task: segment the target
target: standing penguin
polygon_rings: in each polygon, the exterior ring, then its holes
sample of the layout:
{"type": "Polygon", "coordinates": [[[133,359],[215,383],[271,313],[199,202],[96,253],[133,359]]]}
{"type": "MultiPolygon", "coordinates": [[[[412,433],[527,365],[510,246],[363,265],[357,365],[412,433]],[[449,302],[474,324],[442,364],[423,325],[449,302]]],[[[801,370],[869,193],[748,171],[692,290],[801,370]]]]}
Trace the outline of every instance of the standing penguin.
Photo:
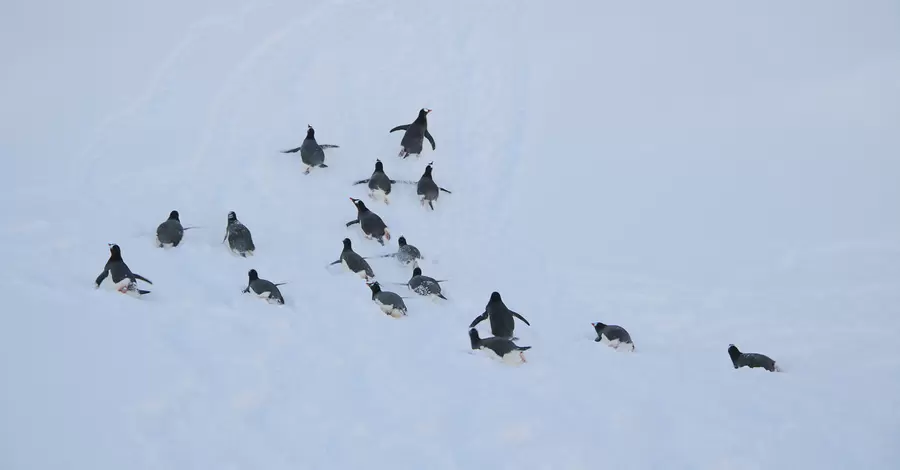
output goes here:
{"type": "Polygon", "coordinates": [[[419,250],[419,249],[412,245],[408,244],[404,236],[400,236],[398,239],[398,245],[399,247],[397,252],[379,256],[379,258],[393,257],[405,265],[415,262],[418,259],[424,259],[419,250]]]}
{"type": "Polygon", "coordinates": [[[182,240],[184,231],[189,230],[196,227],[183,227],[180,221],[178,210],[173,210],[166,221],[162,222],[157,228],[156,235],[157,246],[161,248],[167,245],[177,247],[182,240]]]}
{"type": "Polygon", "coordinates": [[[774,360],[763,354],[757,353],[742,353],[735,345],[730,344],[728,348],[728,353],[735,369],[742,367],[757,368],[763,368],[768,371],[773,372],[777,371],[780,372],[781,370],[774,360]]]}
{"type": "Polygon", "coordinates": [[[427,165],[423,174],[417,184],[417,193],[420,197],[420,202],[423,206],[427,202],[430,208],[434,211],[433,202],[437,200],[441,190],[451,195],[451,192],[437,185],[434,181],[432,175],[432,169],[433,161],[427,165]]]}
{"type": "Polygon", "coordinates": [[[354,224],[359,224],[367,238],[375,238],[383,247],[384,243],[384,239],[390,240],[390,234],[386,225],[380,217],[366,207],[362,200],[350,198],[356,207],[358,211],[357,219],[351,221],[346,224],[347,228],[354,224]]]}
{"type": "Polygon", "coordinates": [[[247,293],[252,290],[257,296],[265,299],[271,303],[283,304],[285,303],[284,299],[277,286],[285,284],[281,283],[276,284],[264,279],[259,278],[257,271],[255,269],[251,269],[248,273],[248,286],[241,292],[247,293]]]}
{"type": "Polygon", "coordinates": [[[505,360],[510,353],[517,353],[522,363],[527,362],[524,356],[523,352],[531,348],[531,346],[518,346],[510,339],[503,337],[492,337],[481,339],[476,328],[470,328],[469,333],[471,347],[473,350],[488,349],[498,356],[501,360],[505,360]]]}
{"type": "Polygon", "coordinates": [[[325,156],[324,149],[329,148],[340,148],[336,145],[324,144],[318,144],[315,138],[315,132],[311,125],[308,125],[307,135],[300,147],[282,151],[282,153],[295,153],[300,150],[302,162],[307,165],[304,174],[308,174],[313,167],[328,168],[324,163],[325,156]]]}
{"type": "Polygon", "coordinates": [[[226,232],[223,241],[228,240],[230,249],[235,253],[243,257],[254,254],[255,246],[253,242],[251,233],[246,226],[239,222],[234,211],[228,213],[226,232]]]}
{"type": "Polygon", "coordinates": [[[531,325],[527,320],[517,313],[507,308],[503,302],[499,293],[495,291],[491,295],[490,299],[485,309],[485,312],[474,319],[468,328],[473,328],[482,321],[489,317],[492,334],[496,337],[500,337],[513,339],[514,325],[514,317],[519,319],[529,326],[531,325]]]}
{"type": "Polygon", "coordinates": [[[424,108],[420,110],[416,120],[410,124],[397,126],[391,129],[390,133],[400,130],[406,131],[402,138],[401,143],[402,148],[398,156],[406,158],[411,154],[420,155],[423,149],[423,138],[427,138],[431,145],[434,151],[436,148],[434,140],[427,128],[427,114],[431,112],[431,109],[424,108]]]}
{"type": "Polygon", "coordinates": [[[386,291],[382,291],[380,285],[376,282],[369,284],[372,294],[372,299],[385,314],[397,318],[407,315],[407,308],[401,296],[393,292],[386,291]]]}
{"type": "Polygon", "coordinates": [[[425,296],[434,295],[442,299],[447,300],[447,299],[441,292],[441,287],[439,282],[443,282],[430,277],[422,275],[422,270],[418,266],[413,269],[412,276],[406,284],[409,288],[418,294],[425,296]]]}
{"type": "Polygon", "coordinates": [[[372,269],[362,256],[354,252],[351,245],[351,241],[348,237],[343,240],[343,249],[338,260],[335,261],[329,264],[334,265],[340,263],[346,268],[367,280],[371,279],[375,277],[374,273],[372,269]]]}
{"type": "Polygon", "coordinates": [[[124,261],[121,254],[121,250],[119,246],[115,244],[109,244],[110,248],[110,256],[104,267],[103,272],[95,279],[95,288],[99,288],[102,282],[109,276],[116,290],[122,293],[129,293],[141,295],[151,292],[136,288],[136,282],[138,279],[152,285],[152,282],[141,275],[133,273],[124,261]]]}
{"type": "Polygon", "coordinates": [[[628,332],[623,328],[616,325],[608,325],[598,322],[592,323],[598,338],[595,338],[595,342],[601,342],[605,339],[610,347],[618,350],[620,346],[624,345],[632,351],[634,350],[634,345],[628,332]]]}
{"type": "Polygon", "coordinates": [[[375,169],[370,178],[354,182],[353,184],[356,185],[364,183],[368,183],[369,193],[370,198],[375,199],[376,195],[380,195],[383,201],[387,204],[389,204],[388,196],[391,192],[392,186],[397,181],[391,179],[385,174],[381,160],[376,160],[375,169]]]}

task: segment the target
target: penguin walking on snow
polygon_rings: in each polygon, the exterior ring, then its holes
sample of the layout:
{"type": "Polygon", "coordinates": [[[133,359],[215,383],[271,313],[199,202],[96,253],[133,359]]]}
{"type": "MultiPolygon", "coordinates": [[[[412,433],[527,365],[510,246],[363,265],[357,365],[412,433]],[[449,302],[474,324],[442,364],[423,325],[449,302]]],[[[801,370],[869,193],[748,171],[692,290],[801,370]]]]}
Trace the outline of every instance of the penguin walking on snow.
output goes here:
{"type": "Polygon", "coordinates": [[[433,295],[445,300],[448,300],[441,292],[441,287],[439,282],[443,282],[422,274],[422,270],[417,265],[413,271],[412,276],[406,284],[410,289],[420,295],[427,296],[433,295]]]}
{"type": "Polygon", "coordinates": [[[308,125],[307,135],[300,147],[282,151],[282,153],[293,153],[300,152],[302,162],[307,165],[304,174],[308,174],[313,167],[327,168],[324,162],[325,158],[324,148],[340,148],[336,145],[324,144],[318,144],[315,138],[315,132],[311,125],[308,125]]]}
{"type": "Polygon", "coordinates": [[[265,299],[271,303],[283,304],[285,303],[284,299],[277,286],[285,284],[281,283],[276,284],[264,279],[259,278],[257,271],[255,269],[251,269],[248,273],[248,286],[241,293],[248,293],[252,290],[257,296],[265,299]]]}
{"type": "Polygon", "coordinates": [[[150,291],[138,289],[135,281],[140,280],[152,285],[151,281],[141,275],[133,273],[124,261],[121,254],[121,250],[119,246],[115,244],[109,244],[110,248],[110,256],[104,267],[103,272],[95,279],[95,288],[99,288],[102,282],[109,276],[115,288],[121,293],[125,293],[142,295],[150,293],[150,291]]]}
{"type": "Polygon", "coordinates": [[[424,259],[419,249],[412,245],[408,244],[404,236],[400,236],[398,239],[398,251],[394,253],[391,253],[379,256],[379,258],[383,258],[392,257],[398,260],[402,264],[407,265],[415,262],[419,259],[424,259]]]}
{"type": "Polygon", "coordinates": [[[384,313],[392,317],[397,318],[407,315],[407,308],[401,296],[393,292],[382,290],[377,281],[369,284],[372,294],[372,299],[384,313]]]}
{"type": "Polygon", "coordinates": [[[255,248],[250,230],[243,224],[239,222],[234,211],[228,213],[225,237],[223,239],[223,244],[227,239],[231,251],[243,257],[254,254],[255,248]]]}
{"type": "Polygon", "coordinates": [[[391,179],[385,174],[381,160],[376,160],[375,169],[370,178],[354,182],[353,185],[368,183],[369,193],[370,198],[375,199],[376,195],[380,195],[385,204],[389,204],[388,195],[391,193],[392,187],[397,181],[391,179]]]}
{"type": "Polygon", "coordinates": [[[432,171],[433,161],[427,165],[423,174],[417,184],[417,194],[419,195],[421,204],[423,205],[427,202],[430,208],[434,210],[433,202],[437,200],[441,191],[451,194],[449,190],[438,186],[434,181],[432,175],[432,171]]]}
{"type": "Polygon", "coordinates": [[[742,367],[757,368],[763,368],[768,371],[773,372],[780,372],[781,370],[774,360],[763,354],[757,353],[742,353],[734,344],[730,344],[728,348],[728,353],[735,369],[742,367]]]}
{"type": "Polygon", "coordinates": [[[434,151],[436,147],[434,140],[427,128],[427,114],[431,112],[431,109],[424,108],[420,110],[416,120],[410,124],[402,125],[397,126],[390,130],[390,133],[400,130],[404,130],[405,132],[401,140],[401,144],[402,148],[398,156],[406,158],[411,154],[420,155],[423,149],[423,138],[427,138],[434,151]]]}
{"type": "Polygon", "coordinates": [[[601,342],[605,339],[609,346],[617,350],[621,347],[624,347],[632,351],[634,350],[634,345],[628,332],[623,328],[617,325],[608,325],[598,322],[592,323],[598,338],[595,338],[595,342],[601,342]]]}
{"type": "Polygon", "coordinates": [[[158,225],[156,233],[156,238],[157,246],[161,248],[165,246],[177,247],[183,238],[184,231],[189,230],[196,227],[183,227],[180,221],[178,210],[172,210],[167,220],[158,225]]]}
{"type": "Polygon", "coordinates": [[[473,328],[482,321],[489,318],[492,334],[496,337],[515,339],[513,335],[515,326],[514,321],[514,317],[519,319],[529,326],[531,325],[526,319],[517,313],[507,308],[503,302],[499,293],[495,291],[492,293],[489,301],[485,308],[485,312],[474,319],[468,328],[473,328]]]}
{"type": "Polygon", "coordinates": [[[495,354],[502,360],[506,360],[507,356],[511,354],[518,353],[519,358],[522,363],[527,362],[523,352],[531,348],[531,346],[517,346],[511,339],[503,337],[492,337],[481,339],[478,332],[475,328],[470,328],[469,333],[471,347],[473,350],[486,349],[491,351],[495,354]]]}
{"type": "Polygon", "coordinates": [[[338,260],[335,261],[329,264],[334,265],[340,263],[346,268],[367,280],[374,278],[375,275],[372,269],[362,256],[354,252],[351,245],[351,241],[348,237],[343,240],[343,249],[338,260]]]}
{"type": "Polygon", "coordinates": [[[355,224],[359,224],[366,237],[370,239],[375,238],[383,247],[384,243],[384,239],[390,240],[390,234],[386,225],[380,217],[366,207],[362,200],[350,198],[356,207],[358,211],[357,219],[351,221],[345,224],[348,227],[355,224]]]}

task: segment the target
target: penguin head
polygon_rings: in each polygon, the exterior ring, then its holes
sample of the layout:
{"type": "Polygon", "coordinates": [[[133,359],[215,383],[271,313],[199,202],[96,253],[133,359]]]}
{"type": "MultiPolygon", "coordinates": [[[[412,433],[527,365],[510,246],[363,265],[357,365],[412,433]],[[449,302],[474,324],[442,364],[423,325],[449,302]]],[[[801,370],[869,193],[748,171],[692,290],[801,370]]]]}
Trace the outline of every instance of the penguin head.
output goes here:
{"type": "Polygon", "coordinates": [[[499,292],[494,291],[491,295],[490,297],[490,301],[491,303],[502,302],[499,292]]]}
{"type": "Polygon", "coordinates": [[[352,249],[351,245],[351,241],[349,238],[345,238],[342,242],[345,250],[350,250],[352,249]]]}
{"type": "Polygon", "coordinates": [[[116,244],[109,244],[110,258],[110,260],[122,260],[121,251],[120,247],[116,244]]]}
{"type": "Polygon", "coordinates": [[[232,224],[236,222],[237,220],[236,214],[234,211],[230,211],[228,214],[227,218],[228,224],[232,224]]]}
{"type": "Polygon", "coordinates": [[[424,172],[423,177],[432,177],[432,168],[433,162],[430,162],[425,168],[424,172]]]}
{"type": "Polygon", "coordinates": [[[398,244],[401,248],[402,247],[407,245],[407,242],[404,236],[400,236],[398,239],[398,244]]]}
{"type": "Polygon", "coordinates": [[[371,283],[367,283],[367,284],[370,288],[373,294],[373,295],[378,293],[382,291],[381,290],[379,283],[375,281],[371,283]]]}
{"type": "Polygon", "coordinates": [[[258,280],[259,278],[257,271],[255,269],[251,269],[250,271],[249,269],[248,276],[250,281],[258,280]]]}
{"type": "Polygon", "coordinates": [[[470,340],[472,349],[478,349],[481,340],[480,339],[478,331],[474,328],[470,328],[468,333],[469,333],[470,340]]]}
{"type": "Polygon", "coordinates": [[[315,132],[313,127],[310,125],[308,125],[308,128],[306,138],[310,139],[315,137],[314,136],[315,132]]]}
{"type": "Polygon", "coordinates": [[[600,322],[596,322],[591,324],[593,325],[593,326],[598,335],[599,335],[602,330],[606,327],[606,324],[600,322]]]}
{"type": "Polygon", "coordinates": [[[418,266],[413,269],[413,276],[420,276],[422,275],[422,271],[420,267],[419,268],[418,266]]]}
{"type": "Polygon", "coordinates": [[[179,216],[179,214],[177,210],[172,210],[174,211],[171,211],[169,216],[169,220],[173,220],[180,221],[179,216]]]}
{"type": "Polygon", "coordinates": [[[421,108],[417,117],[416,121],[423,122],[425,122],[427,118],[427,114],[431,112],[433,110],[426,108],[421,108]]]}
{"type": "Polygon", "coordinates": [[[375,165],[375,171],[378,172],[384,172],[383,165],[383,163],[379,160],[377,158],[375,165]]]}
{"type": "Polygon", "coordinates": [[[363,201],[351,197],[350,199],[357,208],[359,212],[366,212],[368,209],[365,205],[363,201]]]}
{"type": "Polygon", "coordinates": [[[733,363],[740,357],[741,353],[738,349],[734,344],[730,344],[728,348],[728,353],[733,363]]]}

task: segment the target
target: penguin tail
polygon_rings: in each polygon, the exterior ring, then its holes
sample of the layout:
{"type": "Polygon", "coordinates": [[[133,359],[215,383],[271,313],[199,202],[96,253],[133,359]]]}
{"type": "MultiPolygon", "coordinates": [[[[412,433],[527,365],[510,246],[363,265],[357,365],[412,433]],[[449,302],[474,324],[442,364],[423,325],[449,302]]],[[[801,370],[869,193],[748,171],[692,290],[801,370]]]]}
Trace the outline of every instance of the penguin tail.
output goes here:
{"type": "Polygon", "coordinates": [[[439,293],[440,294],[436,294],[437,296],[438,297],[445,300],[448,300],[444,295],[439,293]]]}
{"type": "Polygon", "coordinates": [[[432,211],[433,209],[434,211],[434,207],[432,201],[431,202],[429,199],[428,204],[432,211]]]}
{"type": "Polygon", "coordinates": [[[320,168],[327,168],[329,167],[325,164],[323,163],[317,166],[320,168]]]}
{"type": "Polygon", "coordinates": [[[152,291],[137,289],[138,294],[141,295],[145,295],[150,293],[152,291]]]}

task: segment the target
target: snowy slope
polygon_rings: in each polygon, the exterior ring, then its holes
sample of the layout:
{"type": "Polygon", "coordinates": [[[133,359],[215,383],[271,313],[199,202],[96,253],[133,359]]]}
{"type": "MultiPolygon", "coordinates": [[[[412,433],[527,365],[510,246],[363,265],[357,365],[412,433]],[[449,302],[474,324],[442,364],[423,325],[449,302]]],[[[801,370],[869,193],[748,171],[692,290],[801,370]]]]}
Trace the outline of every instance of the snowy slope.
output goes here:
{"type": "MultiPolygon", "coordinates": [[[[146,3],[87,0],[80,2],[19,2],[0,15],[0,80],[3,219],[0,348],[0,469],[324,469],[328,468],[667,469],[897,468],[900,464],[900,348],[895,340],[900,309],[900,14],[895,1],[691,2],[460,1],[432,3],[402,0],[146,3]],[[424,273],[446,280],[447,303],[410,298],[410,317],[397,321],[380,314],[362,280],[332,265],[346,236],[363,256],[393,252],[400,234],[425,252],[424,273]],[[449,189],[432,213],[419,207],[413,186],[396,187],[390,206],[369,202],[395,235],[387,248],[344,226],[356,213],[347,197],[368,198],[353,181],[370,176],[377,157],[393,179],[417,179],[432,160],[436,182],[449,189]],[[470,351],[465,330],[495,290],[533,325],[516,325],[529,362],[512,368],[470,351]],[[131,269],[153,280],[152,294],[139,300],[91,287],[115,242],[131,269]],[[438,149],[405,161],[396,158],[401,135],[387,130],[412,121],[420,107],[433,108],[428,121],[438,149]],[[320,143],[341,145],[325,156],[329,168],[303,176],[299,157],[278,152],[299,145],[310,123],[320,143]],[[230,255],[221,242],[228,210],[252,229],[258,253],[247,260],[230,255]],[[592,321],[624,325],[638,344],[635,354],[618,353],[593,341],[592,321]],[[175,208],[193,229],[177,249],[154,249],[153,230],[175,208]],[[241,294],[250,267],[282,286],[288,305],[277,307],[241,294]],[[773,356],[786,373],[731,368],[727,344],[773,356]]],[[[384,259],[371,262],[381,283],[405,282],[411,271],[384,259]]]]}

